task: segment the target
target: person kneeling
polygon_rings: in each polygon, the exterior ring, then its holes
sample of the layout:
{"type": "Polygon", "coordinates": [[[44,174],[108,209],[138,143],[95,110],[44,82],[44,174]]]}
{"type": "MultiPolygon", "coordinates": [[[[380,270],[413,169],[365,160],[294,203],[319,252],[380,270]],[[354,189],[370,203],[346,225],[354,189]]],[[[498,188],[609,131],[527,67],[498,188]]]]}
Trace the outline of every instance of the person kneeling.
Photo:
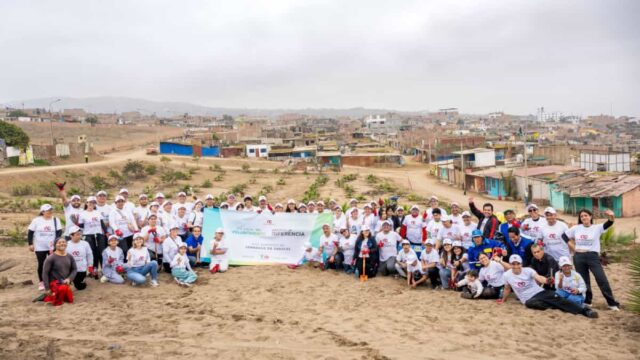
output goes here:
{"type": "Polygon", "coordinates": [[[462,290],[461,297],[467,299],[475,299],[479,298],[482,294],[484,288],[482,284],[478,278],[478,272],[475,270],[470,270],[466,275],[464,279],[458,282],[456,285],[459,288],[463,288],[462,290]]]}
{"type": "Polygon", "coordinates": [[[586,284],[581,275],[572,269],[572,264],[568,257],[564,256],[559,258],[560,271],[556,272],[555,277],[556,294],[560,297],[573,302],[582,307],[584,305],[585,293],[587,289],[586,284]]]}
{"type": "Polygon", "coordinates": [[[423,274],[421,278],[417,281],[415,285],[419,285],[421,283],[426,282],[428,277],[431,283],[431,288],[434,289],[440,285],[440,281],[439,270],[437,266],[439,263],[440,257],[436,249],[434,249],[435,241],[434,239],[429,239],[425,244],[425,248],[422,252],[420,257],[422,265],[422,270],[423,274]]]}
{"type": "Polygon", "coordinates": [[[122,249],[118,245],[119,238],[115,235],[110,235],[108,241],[108,247],[102,252],[102,273],[101,282],[103,283],[110,282],[116,284],[123,284],[125,281],[122,276],[124,273],[124,255],[122,249]]]}
{"type": "Polygon", "coordinates": [[[76,264],[74,258],[66,252],[67,242],[62,236],[55,244],[55,251],[44,261],[42,277],[45,287],[46,295],[42,301],[48,302],[55,306],[62,305],[65,301],[69,303],[73,303],[73,294],[70,285],[77,273],[76,264]]]}
{"type": "Polygon", "coordinates": [[[173,258],[170,265],[172,275],[178,284],[189,287],[193,283],[197,280],[197,274],[192,271],[187,253],[187,243],[180,243],[178,252],[173,258]]]}
{"type": "Polygon", "coordinates": [[[227,248],[226,241],[223,239],[224,235],[224,230],[221,228],[217,228],[214,239],[212,242],[212,247],[210,251],[211,258],[210,267],[210,271],[213,275],[218,272],[226,272],[229,266],[227,252],[227,248]]]}
{"type": "Polygon", "coordinates": [[[82,240],[82,229],[75,225],[72,225],[69,229],[70,240],[67,244],[66,252],[74,258],[76,264],[77,272],[73,282],[74,286],[77,290],[84,290],[87,286],[85,279],[87,275],[94,276],[95,272],[93,265],[94,262],[93,257],[93,253],[90,244],[86,241],[82,240]]]}
{"type": "Polygon", "coordinates": [[[505,286],[502,299],[497,300],[499,304],[505,302],[512,288],[518,298],[527,308],[540,310],[555,309],[574,314],[581,314],[590,318],[598,318],[597,312],[587,307],[584,308],[566,299],[560,297],[552,290],[545,290],[535,282],[546,283],[546,278],[537,274],[532,268],[522,267],[522,258],[518,255],[512,255],[509,260],[511,269],[504,273],[505,286]]]}

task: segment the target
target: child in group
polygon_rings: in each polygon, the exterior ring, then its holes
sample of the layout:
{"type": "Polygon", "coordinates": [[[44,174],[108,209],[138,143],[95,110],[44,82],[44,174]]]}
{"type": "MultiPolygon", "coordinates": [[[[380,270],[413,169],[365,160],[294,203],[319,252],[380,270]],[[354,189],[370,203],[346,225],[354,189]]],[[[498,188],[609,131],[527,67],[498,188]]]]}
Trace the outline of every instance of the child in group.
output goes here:
{"type": "Polygon", "coordinates": [[[95,272],[93,265],[93,252],[89,243],[83,240],[82,239],[82,231],[77,225],[72,225],[69,229],[70,242],[68,241],[66,250],[75,260],[77,272],[73,281],[74,285],[77,290],[84,290],[87,286],[85,279],[88,273],[91,277],[95,272]]]}
{"type": "Polygon", "coordinates": [[[122,275],[124,272],[124,255],[122,249],[116,245],[118,245],[118,237],[115,235],[111,235],[108,240],[108,247],[102,252],[102,276],[100,280],[103,283],[110,282],[116,284],[123,284],[125,281],[122,275]]]}
{"type": "Polygon", "coordinates": [[[221,228],[217,228],[214,239],[212,242],[212,247],[210,251],[211,258],[210,267],[210,271],[213,275],[218,272],[226,272],[229,266],[227,252],[227,247],[226,242],[223,237],[224,237],[224,230],[221,228]]]}
{"type": "Polygon", "coordinates": [[[456,285],[459,288],[463,288],[461,296],[462,298],[471,299],[475,299],[480,297],[482,293],[484,288],[481,282],[478,277],[478,272],[475,270],[470,270],[466,275],[464,279],[458,282],[456,285]]]}
{"type": "MultiPolygon", "coordinates": [[[[413,253],[407,257],[407,283],[409,287],[415,289],[419,285],[421,281],[425,281],[426,275],[421,262],[418,258],[417,255],[413,249],[410,249],[413,253]]],[[[406,245],[403,245],[403,249],[406,245]]]]}
{"type": "Polygon", "coordinates": [[[178,253],[174,256],[170,264],[171,268],[171,272],[176,282],[180,285],[190,287],[197,279],[197,275],[191,268],[188,256],[186,255],[187,251],[187,244],[181,243],[179,247],[178,253]]]}
{"type": "Polygon", "coordinates": [[[203,241],[202,231],[200,226],[195,226],[192,228],[192,232],[189,236],[186,241],[187,247],[187,255],[189,259],[191,266],[201,266],[200,257],[201,249],[203,241]]]}
{"type": "MultiPolygon", "coordinates": [[[[416,281],[414,285],[418,285],[421,283],[426,282],[427,278],[430,280],[432,290],[441,285],[440,282],[439,270],[438,266],[440,258],[438,252],[435,248],[435,240],[431,238],[425,242],[425,248],[422,252],[420,258],[422,265],[422,275],[420,279],[416,281]]],[[[437,214],[438,209],[432,210],[437,214]]]]}
{"type": "Polygon", "coordinates": [[[559,297],[564,298],[581,306],[584,305],[585,294],[587,289],[586,284],[582,276],[574,270],[571,262],[569,258],[565,256],[559,257],[559,263],[561,270],[557,271],[555,275],[555,281],[556,293],[559,297]]]}
{"type": "Polygon", "coordinates": [[[157,278],[158,266],[157,262],[151,260],[148,250],[144,245],[144,238],[140,233],[134,234],[133,247],[127,251],[127,266],[129,267],[127,271],[127,278],[132,281],[133,286],[141,285],[145,283],[147,274],[151,275],[150,285],[154,287],[158,286],[157,278]]]}
{"type": "Polygon", "coordinates": [[[162,252],[163,270],[168,273],[171,273],[171,269],[170,265],[173,258],[178,252],[178,246],[183,242],[179,234],[180,224],[174,223],[170,228],[169,236],[162,242],[162,252]]]}
{"type": "Polygon", "coordinates": [[[340,230],[341,237],[339,243],[339,248],[344,258],[342,263],[344,270],[347,274],[353,274],[355,271],[355,266],[353,263],[353,259],[355,248],[355,244],[357,239],[357,235],[351,233],[345,224],[340,230]]]}
{"type": "Polygon", "coordinates": [[[304,250],[303,256],[299,262],[291,268],[295,268],[306,265],[306,266],[314,268],[319,268],[323,269],[324,265],[322,253],[319,248],[314,248],[310,242],[306,242],[303,246],[304,250]]]}

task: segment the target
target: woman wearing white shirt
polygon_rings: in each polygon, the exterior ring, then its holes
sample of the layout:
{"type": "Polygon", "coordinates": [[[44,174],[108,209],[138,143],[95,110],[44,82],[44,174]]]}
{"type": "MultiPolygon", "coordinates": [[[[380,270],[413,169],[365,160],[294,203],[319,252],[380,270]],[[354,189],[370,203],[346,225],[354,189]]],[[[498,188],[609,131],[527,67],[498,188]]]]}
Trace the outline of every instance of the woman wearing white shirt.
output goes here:
{"type": "Polygon", "coordinates": [[[341,207],[337,206],[334,208],[333,225],[334,233],[338,234],[340,229],[345,228],[346,228],[347,224],[347,219],[345,215],[343,213],[341,207]]]}
{"type": "Polygon", "coordinates": [[[510,265],[503,261],[501,257],[494,257],[494,259],[489,259],[486,253],[481,253],[478,258],[480,263],[482,266],[480,269],[478,279],[485,285],[480,298],[487,299],[497,299],[501,298],[504,287],[504,281],[503,277],[504,271],[510,269],[510,265]]]}
{"type": "Polygon", "coordinates": [[[360,220],[360,226],[363,227],[368,227],[373,233],[374,236],[375,234],[375,229],[377,224],[377,220],[375,215],[373,214],[371,205],[367,204],[364,207],[363,214],[360,220]]]}
{"type": "Polygon", "coordinates": [[[83,231],[82,231],[84,240],[90,245],[93,257],[93,264],[88,264],[97,270],[99,265],[102,263],[102,253],[107,246],[107,240],[104,234],[102,222],[102,214],[96,209],[97,201],[95,197],[91,196],[87,198],[85,210],[80,213],[78,222],[83,231]]]}
{"type": "Polygon", "coordinates": [[[593,216],[591,212],[585,209],[579,211],[578,218],[579,224],[574,226],[566,232],[563,238],[568,241],[569,247],[575,251],[574,258],[574,265],[577,272],[582,276],[586,283],[587,287],[585,299],[585,305],[591,306],[592,300],[592,293],[589,272],[593,273],[599,288],[606,300],[610,310],[619,311],[619,304],[614,297],[606,275],[602,267],[600,260],[600,237],[614,222],[614,213],[608,209],[604,212],[608,219],[604,224],[593,224],[593,216]]]}
{"type": "Polygon", "coordinates": [[[203,224],[203,214],[202,209],[204,205],[201,200],[199,200],[195,203],[193,211],[189,214],[188,222],[189,230],[190,231],[195,227],[199,227],[201,228],[203,224]]]}
{"type": "Polygon", "coordinates": [[[39,290],[44,292],[45,288],[42,276],[44,262],[49,254],[53,252],[55,240],[61,236],[64,228],[59,219],[53,217],[53,207],[49,204],[45,204],[40,207],[40,212],[39,216],[33,219],[28,228],[28,240],[29,250],[35,253],[37,259],[38,265],[37,269],[39,281],[39,290]]]}
{"type": "Polygon", "coordinates": [[[156,261],[151,261],[149,253],[147,249],[144,245],[144,240],[140,233],[134,235],[133,244],[133,247],[127,251],[127,279],[131,280],[133,286],[145,284],[146,280],[146,275],[151,274],[151,286],[156,287],[158,286],[157,277],[158,265],[156,261]]]}

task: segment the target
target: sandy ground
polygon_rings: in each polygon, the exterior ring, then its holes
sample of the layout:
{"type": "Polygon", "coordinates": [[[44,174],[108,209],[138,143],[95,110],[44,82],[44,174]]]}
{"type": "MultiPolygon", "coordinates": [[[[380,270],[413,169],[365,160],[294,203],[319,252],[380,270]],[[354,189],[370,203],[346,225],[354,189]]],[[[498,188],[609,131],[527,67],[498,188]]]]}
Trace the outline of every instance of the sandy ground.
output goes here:
{"type": "MultiPolygon", "coordinates": [[[[602,296],[596,295],[594,303],[602,316],[595,320],[554,311],[540,312],[526,309],[515,298],[501,306],[491,301],[462,300],[457,293],[426,289],[408,290],[403,281],[390,278],[375,278],[363,284],[344,274],[307,269],[291,270],[282,266],[232,268],[228,273],[212,275],[202,271],[197,284],[191,289],[180,288],[172,282],[168,274],[161,274],[159,288],[104,284],[89,279],[89,288],[76,294],[76,303],[57,308],[29,302],[37,293],[33,286],[16,285],[0,292],[0,359],[32,359],[173,358],[184,355],[194,359],[217,357],[235,359],[253,358],[266,359],[394,359],[413,358],[426,359],[489,358],[519,359],[540,358],[599,359],[605,356],[612,359],[637,359],[640,354],[640,318],[624,311],[617,313],[605,311],[602,296]]],[[[12,281],[35,280],[35,258],[25,248],[4,248],[0,256],[2,274],[12,281]]],[[[626,300],[624,284],[628,278],[624,266],[614,265],[608,271],[614,291],[622,300],[626,300]]]]}
{"type": "MultiPolygon", "coordinates": [[[[539,312],[525,309],[515,298],[502,306],[489,301],[461,300],[456,293],[424,289],[408,290],[403,281],[387,278],[377,278],[363,284],[346,275],[307,269],[291,270],[281,266],[232,268],[227,274],[211,275],[203,271],[196,286],[190,289],[178,288],[167,274],[161,274],[159,288],[136,288],[104,284],[89,279],[89,289],[76,293],[76,303],[58,308],[29,302],[38,294],[35,285],[20,285],[24,281],[37,282],[35,257],[26,247],[5,247],[0,250],[0,278],[4,277],[16,284],[0,291],[0,358],[16,359],[117,358],[174,358],[182,354],[195,359],[219,355],[224,358],[295,359],[303,358],[354,359],[416,358],[420,359],[497,358],[525,359],[540,358],[598,359],[606,356],[612,359],[636,359],[640,357],[640,317],[625,311],[615,313],[607,311],[603,298],[596,289],[593,303],[602,316],[596,321],[555,311],[539,312]]],[[[299,197],[315,177],[300,174],[286,176],[287,186],[274,185],[282,175],[270,172],[282,164],[257,160],[223,159],[202,159],[198,165],[201,169],[189,183],[196,184],[216,176],[207,167],[217,163],[227,170],[224,181],[213,183],[213,188],[200,190],[200,194],[224,192],[234,184],[256,179],[246,192],[255,194],[264,185],[273,185],[272,202],[299,197]],[[254,172],[249,174],[239,170],[243,162],[249,163],[254,172]],[[256,168],[269,168],[266,174],[255,173],[256,168]]],[[[341,175],[330,174],[330,182],[321,189],[321,196],[346,201],[344,192],[332,183],[344,173],[357,172],[361,177],[353,183],[359,194],[369,189],[363,178],[370,172],[388,178],[409,191],[427,197],[433,193],[444,199],[466,203],[466,195],[427,176],[425,168],[410,164],[402,169],[346,168],[341,175]]],[[[158,162],[159,158],[134,151],[108,155],[101,163],[72,165],[75,171],[95,172],[121,166],[126,159],[141,159],[147,162],[158,162]]],[[[28,179],[53,179],[69,167],[65,165],[40,170],[20,169],[0,172],[0,181],[6,183],[28,179]]],[[[630,291],[627,264],[612,264],[607,271],[614,293],[624,304],[630,291]]],[[[5,213],[0,216],[0,227],[11,227],[13,222],[30,218],[32,213],[5,213]]],[[[172,157],[171,166],[197,166],[190,159],[172,157]]],[[[523,205],[504,201],[492,201],[498,210],[523,205]]],[[[129,188],[134,194],[142,190],[144,183],[133,183],[129,188]]],[[[637,218],[628,220],[635,227],[637,218]]]]}

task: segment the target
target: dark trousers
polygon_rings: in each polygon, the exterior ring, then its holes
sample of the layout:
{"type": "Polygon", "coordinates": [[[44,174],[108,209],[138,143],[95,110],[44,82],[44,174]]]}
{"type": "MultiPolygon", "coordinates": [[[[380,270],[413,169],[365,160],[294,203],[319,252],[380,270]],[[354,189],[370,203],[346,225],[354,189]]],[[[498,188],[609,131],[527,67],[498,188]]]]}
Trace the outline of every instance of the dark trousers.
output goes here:
{"type": "Polygon", "coordinates": [[[344,261],[344,257],[342,253],[338,252],[334,257],[334,262],[332,263],[329,262],[329,258],[328,256],[324,266],[325,269],[342,269],[343,267],[342,265],[344,261]]]}
{"type": "Polygon", "coordinates": [[[552,290],[543,290],[524,303],[527,308],[539,310],[556,309],[573,314],[581,314],[585,311],[583,308],[575,303],[560,297],[552,290]]]}
{"type": "Polygon", "coordinates": [[[123,250],[124,258],[124,262],[127,262],[127,253],[129,248],[131,248],[132,244],[133,236],[129,236],[121,239],[118,242],[118,247],[119,247],[123,250]]]}
{"type": "Polygon", "coordinates": [[[85,284],[86,271],[84,272],[77,272],[73,282],[74,285],[77,290],[84,290],[87,286],[86,282],[85,284]]]}
{"type": "Polygon", "coordinates": [[[88,242],[92,250],[93,256],[94,262],[93,260],[93,265],[96,270],[98,269],[98,266],[102,264],[102,253],[107,246],[107,241],[106,237],[102,234],[97,234],[93,235],[85,235],[84,240],[88,242]]]}
{"type": "Polygon", "coordinates": [[[619,306],[619,304],[614,297],[609,283],[600,261],[599,253],[595,252],[587,252],[583,253],[577,252],[574,256],[574,263],[575,269],[583,278],[586,284],[587,288],[585,300],[585,304],[591,304],[593,295],[590,282],[590,276],[589,271],[593,274],[602,294],[606,300],[609,306],[619,306]]]}
{"type": "Polygon", "coordinates": [[[426,276],[427,275],[430,281],[432,289],[433,288],[434,288],[439,285],[440,285],[440,281],[439,270],[436,266],[432,268],[428,268],[426,276]]]}
{"type": "Polygon", "coordinates": [[[49,254],[49,251],[35,251],[36,258],[38,263],[37,270],[39,281],[43,281],[43,275],[42,277],[44,263],[49,254]]]}

